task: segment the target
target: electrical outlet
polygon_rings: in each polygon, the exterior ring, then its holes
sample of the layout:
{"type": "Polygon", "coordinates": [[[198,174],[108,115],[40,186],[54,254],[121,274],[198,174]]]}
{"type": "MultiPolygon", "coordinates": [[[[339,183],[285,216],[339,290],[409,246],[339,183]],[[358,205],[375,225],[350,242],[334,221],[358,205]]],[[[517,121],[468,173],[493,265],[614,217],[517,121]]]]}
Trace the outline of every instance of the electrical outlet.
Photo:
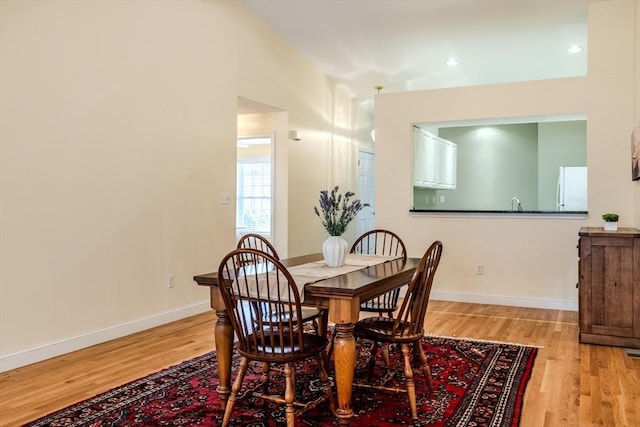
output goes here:
{"type": "Polygon", "coordinates": [[[220,203],[223,204],[229,204],[231,203],[230,194],[228,193],[221,193],[220,198],[220,203]]]}
{"type": "Polygon", "coordinates": [[[445,203],[446,200],[445,195],[440,195],[439,199],[440,203],[445,203]]]}
{"type": "Polygon", "coordinates": [[[476,275],[483,275],[484,273],[484,264],[477,264],[476,267],[476,275]]]}
{"type": "Polygon", "coordinates": [[[167,277],[167,287],[169,288],[173,288],[175,285],[175,277],[173,274],[169,274],[167,277]]]}

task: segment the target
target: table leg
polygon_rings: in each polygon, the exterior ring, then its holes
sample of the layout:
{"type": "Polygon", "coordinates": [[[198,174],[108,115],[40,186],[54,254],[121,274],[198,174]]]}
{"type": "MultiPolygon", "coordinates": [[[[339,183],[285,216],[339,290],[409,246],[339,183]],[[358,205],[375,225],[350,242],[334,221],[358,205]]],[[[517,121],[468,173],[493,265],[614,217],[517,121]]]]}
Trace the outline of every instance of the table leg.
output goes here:
{"type": "Polygon", "coordinates": [[[338,404],[336,412],[340,425],[350,425],[350,420],[353,416],[353,410],[351,406],[352,390],[353,380],[356,362],[356,351],[355,340],[353,334],[354,323],[340,323],[335,326],[336,336],[333,350],[335,365],[335,376],[338,404]]]}
{"type": "Polygon", "coordinates": [[[214,331],[216,346],[216,352],[218,364],[218,375],[219,383],[216,390],[220,398],[220,408],[224,410],[231,391],[231,383],[230,385],[232,356],[234,335],[229,316],[226,310],[216,310],[217,320],[214,331]]]}

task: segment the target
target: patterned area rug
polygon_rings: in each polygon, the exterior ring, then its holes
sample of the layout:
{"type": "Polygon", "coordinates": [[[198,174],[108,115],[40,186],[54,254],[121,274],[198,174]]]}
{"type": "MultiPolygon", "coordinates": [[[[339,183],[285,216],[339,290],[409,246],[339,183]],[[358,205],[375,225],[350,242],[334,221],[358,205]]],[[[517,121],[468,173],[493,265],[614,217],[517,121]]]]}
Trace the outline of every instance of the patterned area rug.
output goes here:
{"type": "MultiPolygon", "coordinates": [[[[506,344],[435,337],[424,337],[423,344],[433,375],[435,391],[429,395],[421,373],[415,375],[418,404],[419,426],[518,426],[524,391],[531,374],[537,352],[536,348],[506,344]]],[[[217,382],[217,365],[214,351],[73,405],[28,424],[28,426],[220,426],[223,415],[215,389],[217,382]]],[[[374,427],[405,425],[412,424],[406,395],[378,392],[355,388],[353,394],[353,407],[355,414],[350,425],[374,427]]],[[[253,427],[281,426],[285,424],[284,407],[262,401],[246,392],[234,408],[231,425],[253,427]]],[[[301,427],[337,425],[326,402],[298,417],[296,425],[301,427]]],[[[311,367],[305,365],[296,377],[298,394],[304,400],[317,398],[321,393],[311,367]]],[[[253,363],[242,386],[245,391],[258,384],[262,366],[253,363]]],[[[359,354],[356,377],[365,369],[366,349],[359,354]]],[[[399,362],[399,349],[392,349],[394,359],[399,362]]],[[[234,357],[234,371],[240,358],[234,357]]]]}

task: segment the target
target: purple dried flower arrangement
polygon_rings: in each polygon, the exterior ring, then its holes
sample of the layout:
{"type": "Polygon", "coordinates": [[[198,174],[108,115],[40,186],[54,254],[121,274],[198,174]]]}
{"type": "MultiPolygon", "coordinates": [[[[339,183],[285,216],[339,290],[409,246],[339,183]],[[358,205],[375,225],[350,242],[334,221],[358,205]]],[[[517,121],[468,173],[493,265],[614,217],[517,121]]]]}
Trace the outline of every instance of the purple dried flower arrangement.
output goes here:
{"type": "Polygon", "coordinates": [[[370,205],[357,200],[349,201],[356,194],[348,190],[344,195],[338,194],[339,187],[335,186],[330,194],[327,190],[320,191],[320,196],[319,200],[320,210],[314,206],[314,211],[317,216],[321,218],[322,224],[330,236],[341,236],[345,231],[348,225],[363,208],[370,205]]]}

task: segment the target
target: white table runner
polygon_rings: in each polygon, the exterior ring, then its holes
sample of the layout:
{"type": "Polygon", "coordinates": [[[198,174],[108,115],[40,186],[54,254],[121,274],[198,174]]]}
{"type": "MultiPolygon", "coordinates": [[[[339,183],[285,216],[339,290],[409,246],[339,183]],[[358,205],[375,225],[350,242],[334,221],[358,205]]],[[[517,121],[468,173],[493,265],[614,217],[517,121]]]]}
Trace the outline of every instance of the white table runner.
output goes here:
{"type": "MultiPolygon", "coordinates": [[[[293,266],[287,269],[295,281],[298,289],[301,301],[304,301],[304,285],[355,271],[401,258],[397,256],[347,254],[344,265],[340,267],[328,267],[324,260],[293,266]]],[[[276,284],[275,272],[267,273],[268,277],[262,274],[255,276],[258,282],[259,294],[265,294],[270,292],[281,293],[284,298],[287,292],[286,287],[282,289],[278,289],[274,287],[267,289],[269,283],[276,284]]],[[[250,276],[249,282],[256,282],[250,276]]],[[[251,295],[255,298],[259,295],[251,295]]],[[[250,294],[255,293],[250,290],[250,294]]]]}
{"type": "Polygon", "coordinates": [[[324,260],[290,267],[289,266],[288,270],[294,279],[298,287],[302,300],[303,296],[304,285],[355,271],[396,259],[401,258],[396,256],[369,255],[353,254],[347,254],[344,265],[340,267],[328,267],[324,260]]]}

